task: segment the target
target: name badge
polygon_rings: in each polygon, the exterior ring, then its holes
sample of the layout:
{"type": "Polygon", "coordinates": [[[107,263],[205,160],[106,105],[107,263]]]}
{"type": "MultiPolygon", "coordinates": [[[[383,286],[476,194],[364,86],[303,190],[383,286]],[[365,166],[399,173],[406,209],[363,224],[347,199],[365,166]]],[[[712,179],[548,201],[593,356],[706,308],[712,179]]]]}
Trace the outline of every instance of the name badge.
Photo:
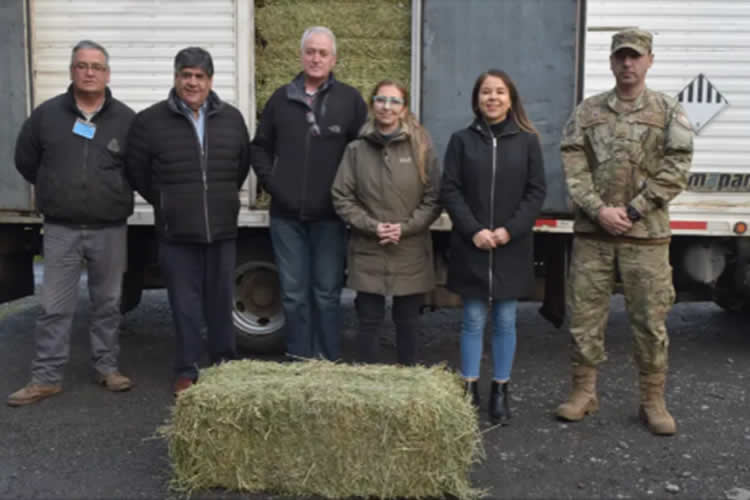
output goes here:
{"type": "Polygon", "coordinates": [[[90,122],[83,121],[79,117],[76,121],[73,128],[73,133],[80,136],[90,140],[94,137],[96,130],[96,125],[90,122]]]}

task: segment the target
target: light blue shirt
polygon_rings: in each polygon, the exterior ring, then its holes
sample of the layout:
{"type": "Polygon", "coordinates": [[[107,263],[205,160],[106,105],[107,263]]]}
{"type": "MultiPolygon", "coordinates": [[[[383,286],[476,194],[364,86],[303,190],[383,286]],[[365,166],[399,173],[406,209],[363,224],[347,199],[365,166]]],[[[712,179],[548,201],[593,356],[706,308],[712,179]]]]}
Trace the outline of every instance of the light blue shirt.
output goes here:
{"type": "Polygon", "coordinates": [[[204,141],[206,112],[207,106],[206,100],[199,109],[197,119],[193,111],[182,99],[177,99],[183,111],[190,119],[193,124],[201,145],[201,149],[203,149],[204,141]]]}

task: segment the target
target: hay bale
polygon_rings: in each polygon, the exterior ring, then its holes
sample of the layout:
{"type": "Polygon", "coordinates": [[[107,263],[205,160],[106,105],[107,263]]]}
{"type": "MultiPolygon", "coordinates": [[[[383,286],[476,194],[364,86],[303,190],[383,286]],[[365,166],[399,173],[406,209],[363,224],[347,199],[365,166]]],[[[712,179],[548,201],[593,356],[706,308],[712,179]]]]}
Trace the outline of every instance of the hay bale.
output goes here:
{"type": "Polygon", "coordinates": [[[179,396],[168,422],[160,431],[166,437],[174,473],[172,487],[183,493],[209,488],[256,492],[263,491],[297,496],[318,495],[328,498],[357,496],[382,498],[405,497],[416,498],[439,497],[447,493],[461,499],[476,498],[484,493],[471,487],[468,478],[469,468],[484,456],[475,410],[463,394],[460,379],[443,367],[407,368],[379,365],[357,366],[318,361],[287,364],[245,360],[228,363],[202,371],[200,382],[179,396]]]}
{"type": "MultiPolygon", "coordinates": [[[[355,87],[367,98],[377,82],[385,78],[394,79],[409,88],[411,71],[411,0],[378,0],[377,5],[370,0],[255,0],[255,76],[256,118],[259,119],[266,102],[277,88],[286,84],[301,71],[299,55],[300,37],[306,28],[316,25],[327,26],[335,33],[337,41],[337,64],[334,70],[336,78],[355,87]]],[[[260,188],[252,208],[259,209],[269,209],[271,196],[260,188]]]]}

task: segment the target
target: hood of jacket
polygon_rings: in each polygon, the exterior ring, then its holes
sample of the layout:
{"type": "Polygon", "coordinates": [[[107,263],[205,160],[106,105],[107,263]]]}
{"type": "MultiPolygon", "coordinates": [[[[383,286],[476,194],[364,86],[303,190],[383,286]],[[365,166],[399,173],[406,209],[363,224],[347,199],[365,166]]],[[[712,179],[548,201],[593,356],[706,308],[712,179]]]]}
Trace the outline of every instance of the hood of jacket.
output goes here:
{"type": "Polygon", "coordinates": [[[399,130],[396,135],[387,138],[379,131],[375,125],[375,121],[371,118],[364,124],[360,130],[358,137],[376,146],[383,147],[390,142],[397,142],[406,140],[410,137],[411,133],[409,126],[403,121],[401,121],[399,130]]]}

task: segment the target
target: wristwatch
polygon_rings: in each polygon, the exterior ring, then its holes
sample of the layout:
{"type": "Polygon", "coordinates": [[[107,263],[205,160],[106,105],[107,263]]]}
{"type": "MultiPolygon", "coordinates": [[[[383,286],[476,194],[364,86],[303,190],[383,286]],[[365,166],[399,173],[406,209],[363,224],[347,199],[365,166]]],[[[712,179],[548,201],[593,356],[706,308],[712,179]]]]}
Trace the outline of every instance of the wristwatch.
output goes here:
{"type": "Polygon", "coordinates": [[[629,220],[633,222],[635,222],[639,221],[642,217],[641,213],[636,210],[635,208],[630,205],[627,205],[626,209],[626,213],[629,220]]]}

